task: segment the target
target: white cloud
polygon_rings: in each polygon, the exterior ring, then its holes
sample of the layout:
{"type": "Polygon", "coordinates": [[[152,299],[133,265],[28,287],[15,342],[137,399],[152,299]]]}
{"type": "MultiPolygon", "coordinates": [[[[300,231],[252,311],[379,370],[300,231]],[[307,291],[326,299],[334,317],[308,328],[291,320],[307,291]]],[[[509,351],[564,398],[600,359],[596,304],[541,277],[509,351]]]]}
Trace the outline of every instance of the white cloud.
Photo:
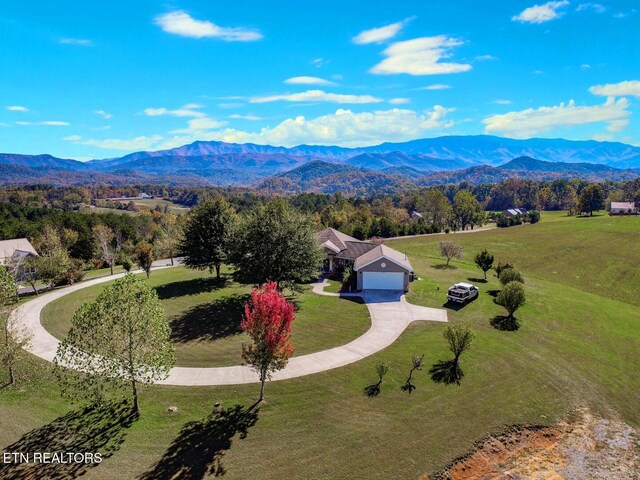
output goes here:
{"type": "Polygon", "coordinates": [[[94,110],[93,114],[94,113],[104,118],[104,119],[108,119],[112,118],[112,114],[109,113],[103,110],[94,110]]]}
{"type": "Polygon", "coordinates": [[[23,126],[35,126],[39,125],[44,126],[68,126],[71,124],[70,123],[63,121],[51,121],[31,122],[18,121],[13,123],[23,126]]]}
{"type": "Polygon", "coordinates": [[[583,70],[587,70],[591,68],[591,65],[589,64],[581,64],[580,68],[583,70]]]}
{"type": "Polygon", "coordinates": [[[493,115],[483,120],[486,132],[496,132],[519,138],[525,138],[559,128],[598,123],[606,123],[608,131],[619,131],[628,124],[628,118],[631,113],[628,109],[629,103],[625,97],[616,101],[613,97],[609,97],[604,104],[591,106],[576,106],[572,99],[568,104],[562,103],[556,106],[534,108],[497,115],[493,115]]]}
{"type": "Polygon", "coordinates": [[[477,61],[486,61],[497,60],[498,58],[492,55],[487,54],[485,55],[476,56],[475,59],[477,61]]]}
{"type": "Polygon", "coordinates": [[[589,88],[589,91],[593,94],[603,96],[631,96],[640,97],[640,80],[633,80],[631,81],[625,81],[614,84],[597,85],[589,88]]]}
{"type": "Polygon", "coordinates": [[[257,121],[262,120],[262,117],[257,116],[253,115],[232,114],[227,117],[231,119],[236,119],[252,121],[257,121]]]}
{"type": "Polygon", "coordinates": [[[492,103],[500,105],[508,105],[512,103],[512,101],[511,100],[503,99],[498,99],[492,102],[492,103]]]}
{"type": "Polygon", "coordinates": [[[329,63],[329,60],[321,57],[317,57],[319,58],[314,58],[310,63],[317,68],[320,68],[329,63]]]}
{"type": "Polygon", "coordinates": [[[449,62],[440,61],[451,56],[450,50],[464,43],[459,40],[441,35],[430,37],[423,37],[395,43],[386,48],[382,53],[386,58],[370,69],[370,73],[379,74],[398,74],[402,73],[414,75],[452,74],[471,70],[472,65],[449,62]]]}
{"type": "Polygon", "coordinates": [[[450,89],[452,88],[452,86],[447,84],[432,84],[434,85],[430,85],[423,87],[418,88],[418,90],[423,90],[434,91],[450,89]]]}
{"type": "Polygon", "coordinates": [[[604,13],[608,10],[607,9],[604,5],[598,3],[586,2],[588,3],[583,3],[578,5],[576,9],[577,12],[585,11],[589,11],[589,10],[599,14],[604,13]]]}
{"type": "Polygon", "coordinates": [[[613,141],[614,139],[614,135],[609,133],[595,133],[592,138],[593,140],[602,142],[605,141],[613,141]]]}
{"type": "Polygon", "coordinates": [[[223,121],[218,121],[207,116],[199,118],[195,118],[188,121],[188,127],[183,129],[179,129],[168,132],[174,134],[195,134],[213,129],[220,128],[228,123],[223,121]]]}
{"type": "Polygon", "coordinates": [[[404,109],[394,109],[382,111],[355,113],[350,110],[338,109],[335,113],[307,120],[304,116],[288,119],[272,128],[263,128],[258,132],[248,132],[228,128],[224,130],[203,133],[196,137],[190,136],[175,137],[163,143],[159,148],[170,148],[199,140],[214,140],[239,143],[251,142],[261,144],[292,146],[306,144],[353,146],[375,145],[387,141],[404,141],[419,138],[431,130],[443,130],[453,126],[454,122],[445,117],[454,110],[437,105],[433,109],[422,113],[404,109]]]}
{"type": "Polygon", "coordinates": [[[371,29],[360,32],[359,34],[352,39],[353,43],[360,45],[374,43],[381,43],[396,36],[408,22],[412,20],[411,18],[381,27],[371,29]]]}
{"type": "Polygon", "coordinates": [[[410,102],[410,99],[408,98],[391,98],[388,103],[395,105],[397,105],[406,104],[410,102]]]}
{"type": "Polygon", "coordinates": [[[71,135],[62,139],[77,144],[92,146],[104,149],[113,150],[147,150],[155,147],[163,138],[161,135],[141,136],[130,139],[105,139],[101,140],[91,139],[84,139],[77,135],[71,135]]]}
{"type": "Polygon", "coordinates": [[[370,95],[351,95],[328,93],[321,90],[309,90],[304,92],[289,94],[283,94],[250,98],[250,103],[266,103],[279,101],[298,102],[328,102],[344,104],[357,104],[378,103],[384,100],[370,95]]]}
{"type": "Polygon", "coordinates": [[[218,38],[225,41],[234,42],[232,41],[243,42],[254,41],[262,39],[263,35],[258,31],[241,27],[221,27],[209,21],[196,20],[187,13],[183,11],[176,11],[156,16],[155,22],[165,32],[186,37],[195,38],[218,38]]]}
{"type": "Polygon", "coordinates": [[[285,84],[304,85],[335,85],[335,83],[328,80],[317,77],[309,76],[299,76],[295,77],[289,78],[284,81],[285,84]]]}
{"type": "Polygon", "coordinates": [[[93,44],[92,40],[87,39],[65,38],[64,38],[59,41],[60,44],[74,45],[81,46],[93,46],[93,44]]]}
{"type": "Polygon", "coordinates": [[[634,8],[629,11],[625,12],[618,12],[613,15],[613,17],[619,19],[626,18],[632,15],[635,15],[638,11],[638,10],[634,8]]]}
{"type": "Polygon", "coordinates": [[[535,5],[524,10],[519,14],[512,17],[512,21],[517,21],[525,23],[541,24],[558,18],[563,15],[563,12],[557,11],[570,3],[566,0],[560,1],[551,1],[542,5],[535,5]]]}
{"type": "Polygon", "coordinates": [[[27,112],[29,111],[29,109],[23,106],[15,105],[11,105],[13,106],[7,106],[6,109],[10,111],[27,112]]]}
{"type": "Polygon", "coordinates": [[[244,106],[244,103],[238,102],[228,102],[224,103],[220,103],[217,105],[219,108],[226,109],[231,109],[240,108],[244,106]]]}
{"type": "Polygon", "coordinates": [[[178,109],[168,109],[163,107],[157,108],[147,108],[142,112],[148,116],[166,116],[187,117],[202,118],[207,116],[203,112],[195,110],[203,107],[198,104],[191,103],[185,105],[178,109]]]}

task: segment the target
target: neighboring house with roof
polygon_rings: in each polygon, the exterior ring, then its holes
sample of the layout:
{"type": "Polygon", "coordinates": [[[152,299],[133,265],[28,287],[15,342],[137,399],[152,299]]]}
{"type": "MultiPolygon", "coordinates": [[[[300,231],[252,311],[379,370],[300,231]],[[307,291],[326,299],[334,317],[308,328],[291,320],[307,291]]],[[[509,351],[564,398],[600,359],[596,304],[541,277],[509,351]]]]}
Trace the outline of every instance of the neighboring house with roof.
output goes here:
{"type": "Polygon", "coordinates": [[[330,273],[350,265],[357,276],[357,290],[397,290],[408,291],[410,282],[414,274],[413,269],[406,255],[385,245],[359,240],[329,227],[317,234],[318,243],[323,247],[326,257],[324,263],[324,271],[330,273]]]}
{"type": "Polygon", "coordinates": [[[634,202],[611,202],[610,210],[610,214],[612,215],[633,214],[637,212],[634,202]]]}
{"type": "Polygon", "coordinates": [[[504,217],[511,217],[522,216],[526,214],[527,210],[524,208],[511,208],[513,209],[508,209],[503,212],[504,217]]]}
{"type": "Polygon", "coordinates": [[[6,265],[13,259],[31,256],[31,255],[38,256],[38,254],[27,238],[20,238],[18,239],[4,240],[0,241],[0,265],[6,265]]]}
{"type": "Polygon", "coordinates": [[[415,210],[411,212],[410,216],[411,220],[417,221],[423,219],[423,215],[415,210]]]}

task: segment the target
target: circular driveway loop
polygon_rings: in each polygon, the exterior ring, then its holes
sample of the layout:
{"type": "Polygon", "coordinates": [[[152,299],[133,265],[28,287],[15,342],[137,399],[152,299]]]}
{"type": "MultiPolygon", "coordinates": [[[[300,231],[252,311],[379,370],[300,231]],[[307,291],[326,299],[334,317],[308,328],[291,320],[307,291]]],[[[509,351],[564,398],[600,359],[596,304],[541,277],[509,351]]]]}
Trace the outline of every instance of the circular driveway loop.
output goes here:
{"type": "MultiPolygon", "coordinates": [[[[408,303],[400,292],[368,291],[362,295],[346,294],[342,296],[362,296],[368,308],[371,319],[371,327],[366,333],[349,343],[338,347],[310,354],[292,357],[285,368],[273,374],[272,380],[283,380],[312,374],[336,368],[356,362],[381,350],[393,343],[411,322],[421,320],[447,322],[447,310],[416,306],[408,303]]],[[[60,341],[49,333],[42,325],[40,319],[42,309],[51,302],[75,291],[122,277],[124,273],[95,279],[41,295],[17,308],[14,312],[20,321],[32,334],[31,345],[26,349],[31,353],[50,362],[54,359],[60,341]]],[[[207,368],[185,367],[173,367],[167,379],[156,383],[165,385],[186,386],[206,386],[254,383],[259,381],[258,375],[250,367],[238,365],[230,367],[211,367],[207,368]]],[[[312,284],[313,290],[316,294],[331,296],[341,296],[336,293],[323,292],[328,283],[324,281],[312,284]]]]}

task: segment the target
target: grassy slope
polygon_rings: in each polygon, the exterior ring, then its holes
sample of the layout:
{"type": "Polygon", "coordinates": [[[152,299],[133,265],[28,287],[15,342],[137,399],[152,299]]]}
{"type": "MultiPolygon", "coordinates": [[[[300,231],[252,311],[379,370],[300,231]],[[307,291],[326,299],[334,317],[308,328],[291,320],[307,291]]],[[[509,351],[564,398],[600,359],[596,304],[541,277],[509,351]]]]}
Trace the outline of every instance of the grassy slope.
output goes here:
{"type": "MultiPolygon", "coordinates": [[[[607,246],[620,245],[634,227],[628,218],[605,228],[611,219],[562,219],[551,216],[539,225],[454,237],[468,249],[457,270],[433,269],[441,260],[429,256],[443,237],[426,237],[394,243],[395,248],[405,247],[421,280],[412,284],[411,301],[430,306],[441,306],[445,288],[455,281],[477,277],[479,271],[469,262],[473,253],[485,245],[498,253],[501,259],[516,260],[527,278],[528,303],[518,314],[523,326],[518,332],[500,332],[489,326],[489,320],[502,312],[487,292],[498,288],[495,278],[481,285],[481,298],[457,312],[449,311],[451,319],[463,319],[473,324],[477,337],[472,350],[462,358],[465,377],[460,387],[434,384],[425,371],[415,373],[416,391],[410,395],[401,391],[412,353],[425,353],[426,365],[449,357],[441,336],[443,325],[420,323],[411,326],[393,346],[358,363],[337,370],[267,385],[267,404],[260,409],[257,423],[243,441],[237,438],[222,459],[229,479],[256,478],[415,478],[468,451],[479,437],[513,423],[549,423],[576,404],[588,404],[607,415],[617,411],[634,426],[640,425],[640,380],[635,373],[640,370],[640,308],[607,297],[619,297],[618,288],[601,288],[598,295],[586,293],[598,283],[614,285],[607,276],[619,274],[614,268],[619,255],[626,255],[626,263],[638,265],[638,249],[612,252],[607,246]],[[372,399],[362,396],[362,388],[375,380],[374,364],[381,359],[392,363],[379,397],[372,399]],[[597,253],[578,258],[567,250],[582,232],[593,240],[597,253]],[[591,278],[574,278],[582,265],[592,272],[591,278]],[[551,250],[554,267],[538,260],[551,250]],[[595,267],[590,267],[585,259],[594,258],[595,267]],[[547,273],[551,267],[559,273],[552,276],[547,273]]],[[[255,385],[201,388],[147,387],[142,396],[143,416],[128,432],[125,442],[113,457],[89,472],[86,478],[134,478],[158,460],[186,422],[204,418],[214,402],[250,404],[257,394],[255,385]],[[178,405],[179,414],[169,415],[167,405],[178,405]]],[[[48,380],[40,380],[22,392],[12,389],[0,392],[0,410],[3,420],[0,442],[6,446],[31,429],[45,424],[68,410],[70,405],[56,396],[56,387],[48,380]]],[[[198,445],[185,443],[201,458],[211,459],[211,443],[205,455],[198,445]]]]}
{"type": "MultiPolygon", "coordinates": [[[[250,340],[238,329],[243,309],[248,298],[249,288],[229,281],[217,284],[207,273],[178,268],[154,271],[150,278],[150,284],[156,287],[175,335],[177,366],[228,366],[242,363],[241,344],[250,340]]],[[[365,332],[370,325],[367,309],[361,302],[318,296],[307,290],[294,298],[297,308],[296,319],[291,330],[296,355],[301,355],[347,343],[365,332]]],[[[84,302],[93,300],[106,285],[101,284],[70,294],[47,305],[42,314],[43,325],[57,338],[64,338],[68,332],[72,315],[84,302]]]]}

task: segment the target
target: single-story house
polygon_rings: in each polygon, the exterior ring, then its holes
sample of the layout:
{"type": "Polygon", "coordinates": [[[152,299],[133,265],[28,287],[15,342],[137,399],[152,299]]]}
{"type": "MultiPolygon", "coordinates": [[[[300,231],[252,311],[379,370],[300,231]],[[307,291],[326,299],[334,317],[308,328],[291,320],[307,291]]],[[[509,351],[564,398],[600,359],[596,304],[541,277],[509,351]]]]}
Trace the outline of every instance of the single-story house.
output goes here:
{"type": "Polygon", "coordinates": [[[629,214],[633,214],[637,212],[634,202],[611,202],[610,210],[610,214],[614,215],[629,214]]]}
{"type": "Polygon", "coordinates": [[[0,265],[5,265],[11,261],[9,260],[19,257],[26,257],[32,255],[38,256],[38,254],[27,238],[19,238],[18,239],[4,240],[0,241],[0,265]]]}
{"type": "Polygon", "coordinates": [[[330,273],[350,265],[357,276],[357,290],[396,290],[409,291],[409,282],[413,279],[414,271],[406,255],[385,245],[358,240],[335,229],[329,228],[318,233],[317,240],[324,250],[326,256],[323,268],[325,272],[330,273]]]}
{"type": "Polygon", "coordinates": [[[410,216],[411,220],[413,220],[415,221],[423,219],[423,215],[416,211],[412,211],[410,216]]]}
{"type": "Polygon", "coordinates": [[[513,217],[525,215],[528,211],[524,208],[511,208],[513,209],[508,209],[503,212],[504,217],[513,217]]]}

